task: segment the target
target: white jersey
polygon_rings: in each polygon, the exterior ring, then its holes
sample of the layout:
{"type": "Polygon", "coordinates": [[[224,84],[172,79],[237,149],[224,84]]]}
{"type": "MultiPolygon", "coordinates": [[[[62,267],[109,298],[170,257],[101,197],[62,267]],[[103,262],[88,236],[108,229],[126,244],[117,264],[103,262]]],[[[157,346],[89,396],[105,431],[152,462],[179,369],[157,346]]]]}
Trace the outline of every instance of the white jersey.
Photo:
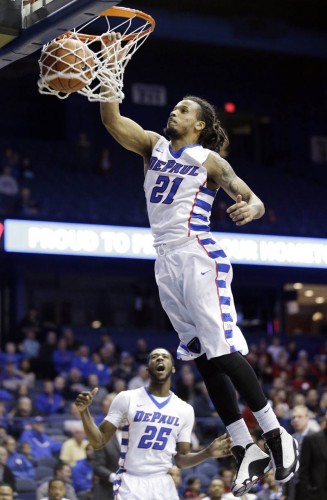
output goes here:
{"type": "Polygon", "coordinates": [[[120,468],[130,474],[142,476],[157,474],[166,474],[172,465],[172,460],[176,452],[176,442],[191,442],[191,434],[194,423],[194,411],[192,407],[171,392],[167,398],[157,398],[150,393],[147,387],[142,387],[137,389],[124,391],[116,396],[105,419],[118,428],[122,426],[121,456],[119,463],[120,468]]]}
{"type": "Polygon", "coordinates": [[[210,231],[210,218],[212,205],[218,190],[211,190],[207,188],[207,171],[203,164],[211,151],[198,144],[186,146],[175,152],[171,149],[170,142],[161,136],[153,150],[145,178],[144,187],[150,224],[154,238],[154,246],[171,243],[181,239],[205,233],[210,231]]]}

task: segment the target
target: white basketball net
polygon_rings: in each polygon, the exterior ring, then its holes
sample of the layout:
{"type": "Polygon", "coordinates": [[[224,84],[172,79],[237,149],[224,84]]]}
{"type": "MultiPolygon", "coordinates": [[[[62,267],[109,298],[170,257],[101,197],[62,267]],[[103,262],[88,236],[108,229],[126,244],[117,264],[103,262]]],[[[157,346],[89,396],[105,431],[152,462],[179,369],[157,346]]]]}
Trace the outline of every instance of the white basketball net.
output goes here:
{"type": "MultiPolygon", "coordinates": [[[[110,102],[116,101],[121,103],[124,98],[123,87],[123,77],[126,66],[133,55],[146,40],[154,27],[149,20],[141,18],[137,15],[137,11],[132,11],[136,14],[129,18],[105,15],[99,16],[79,28],[67,33],[56,40],[55,49],[50,53],[52,57],[46,57],[49,52],[49,47],[53,40],[43,46],[39,61],[40,73],[38,83],[38,89],[41,94],[54,95],[62,100],[66,98],[71,94],[51,88],[51,81],[57,78],[81,80],[86,86],[76,92],[87,97],[89,101],[110,102]],[[84,65],[74,63],[67,64],[67,53],[81,57],[81,49],[66,49],[65,42],[68,38],[77,39],[83,42],[92,53],[94,60],[94,66],[89,64],[87,57],[84,65]],[[86,35],[85,29],[97,21],[106,24],[105,31],[100,35],[86,35]],[[54,54],[60,46],[65,50],[64,61],[64,70],[54,72],[55,63],[63,60],[54,54]],[[111,40],[113,32],[121,34],[121,38],[113,42],[111,40]]],[[[131,9],[118,8],[121,10],[127,10],[131,11],[131,9]]],[[[78,59],[74,56],[73,60],[78,59]]]]}

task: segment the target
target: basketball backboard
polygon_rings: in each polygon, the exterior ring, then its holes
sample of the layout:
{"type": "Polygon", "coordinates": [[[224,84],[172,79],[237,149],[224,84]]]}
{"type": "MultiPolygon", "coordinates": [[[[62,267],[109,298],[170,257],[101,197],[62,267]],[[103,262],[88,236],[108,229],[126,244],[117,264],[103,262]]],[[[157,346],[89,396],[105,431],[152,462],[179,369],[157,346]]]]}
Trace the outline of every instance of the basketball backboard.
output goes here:
{"type": "Polygon", "coordinates": [[[121,0],[1,0],[0,11],[0,69],[5,66],[34,52],[41,48],[47,42],[97,16],[102,12],[120,3],[121,0]]]}

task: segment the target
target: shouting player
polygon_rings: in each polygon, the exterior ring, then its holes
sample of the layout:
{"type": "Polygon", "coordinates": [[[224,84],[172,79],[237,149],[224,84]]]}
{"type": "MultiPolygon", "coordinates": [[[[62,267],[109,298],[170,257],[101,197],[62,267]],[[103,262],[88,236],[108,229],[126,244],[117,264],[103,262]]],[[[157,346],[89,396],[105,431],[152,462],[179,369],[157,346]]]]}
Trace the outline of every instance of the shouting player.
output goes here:
{"type": "Polygon", "coordinates": [[[80,393],[75,402],[81,416],[85,432],[93,448],[98,449],[104,446],[112,437],[118,428],[122,428],[121,459],[114,483],[115,499],[120,500],[177,500],[178,496],[174,482],[169,472],[172,466],[173,457],[180,468],[192,467],[211,457],[217,458],[230,454],[230,438],[224,435],[216,439],[205,449],[195,453],[190,452],[191,433],[194,425],[194,413],[193,408],[170,391],[171,383],[171,376],[175,371],[172,356],[166,349],[156,348],[148,356],[148,367],[150,382],[149,386],[121,392],[116,396],[111,405],[108,414],[98,428],[94,423],[88,409],[97,390],[80,393]]]}

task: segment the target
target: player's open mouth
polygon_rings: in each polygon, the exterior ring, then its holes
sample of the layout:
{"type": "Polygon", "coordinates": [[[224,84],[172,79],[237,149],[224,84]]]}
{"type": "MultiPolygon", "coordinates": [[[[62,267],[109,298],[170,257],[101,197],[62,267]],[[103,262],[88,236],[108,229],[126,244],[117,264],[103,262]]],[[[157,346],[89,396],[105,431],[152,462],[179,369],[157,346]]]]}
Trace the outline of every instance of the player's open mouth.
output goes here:
{"type": "Polygon", "coordinates": [[[159,363],[156,368],[156,370],[161,372],[165,370],[165,367],[163,363],[159,363]]]}

